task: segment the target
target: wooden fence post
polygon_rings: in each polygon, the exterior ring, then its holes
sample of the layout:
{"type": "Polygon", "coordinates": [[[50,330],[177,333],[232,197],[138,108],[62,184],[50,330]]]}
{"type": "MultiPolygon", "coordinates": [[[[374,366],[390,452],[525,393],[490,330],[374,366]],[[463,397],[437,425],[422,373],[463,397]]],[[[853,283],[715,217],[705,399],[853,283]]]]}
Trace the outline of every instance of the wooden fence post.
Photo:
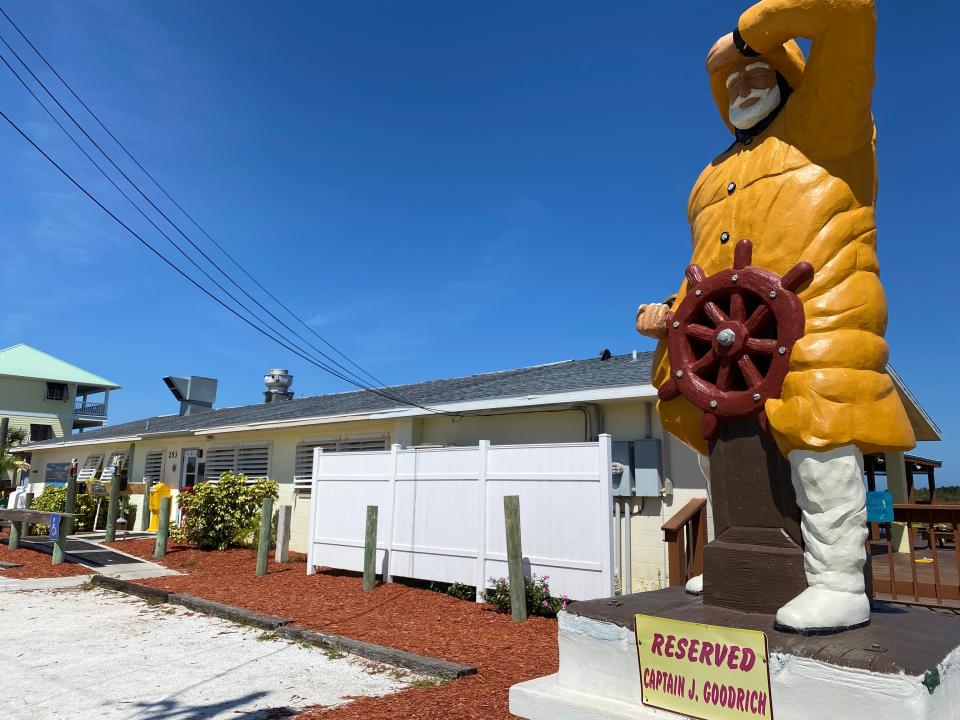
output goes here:
{"type": "Polygon", "coordinates": [[[275,562],[284,563],[288,562],[289,556],[289,546],[291,533],[292,505],[281,505],[279,509],[278,520],[277,540],[275,552],[275,562]]]}
{"type": "MultiPolygon", "coordinates": [[[[35,497],[34,493],[29,492],[24,495],[24,509],[30,509],[35,497]]],[[[29,535],[30,523],[26,521],[21,521],[21,536],[25,537],[29,535]]]]}
{"type": "Polygon", "coordinates": [[[141,509],[141,526],[140,530],[143,532],[148,531],[150,523],[150,513],[149,504],[152,482],[152,477],[144,477],[144,488],[143,501],[141,509]]]}
{"type": "Polygon", "coordinates": [[[107,520],[105,530],[105,542],[111,542],[115,541],[115,535],[117,519],[119,511],[120,485],[121,484],[119,467],[110,480],[110,488],[108,504],[107,520]]]}
{"type": "Polygon", "coordinates": [[[256,575],[263,576],[267,574],[269,548],[272,525],[273,498],[265,497],[262,502],[258,545],[257,552],[256,575]]]}
{"type": "MultiPolygon", "coordinates": [[[[18,545],[21,538],[28,536],[30,525],[27,521],[21,521],[19,524],[19,531],[17,541],[18,545]]],[[[34,493],[29,492],[24,495],[24,509],[30,509],[34,498],[34,493]]],[[[12,523],[11,528],[10,549],[16,549],[13,544],[13,529],[16,523],[12,523]]]]}
{"type": "Polygon", "coordinates": [[[10,525],[8,543],[8,551],[14,551],[19,549],[20,538],[21,534],[21,523],[16,521],[11,521],[10,525]]]}
{"type": "Polygon", "coordinates": [[[373,590],[375,586],[376,564],[377,528],[378,516],[378,506],[367,506],[365,536],[364,556],[363,589],[367,591],[373,590]]]}
{"type": "MultiPolygon", "coordinates": [[[[61,564],[64,560],[66,549],[67,538],[73,529],[73,517],[61,516],[60,523],[57,539],[52,550],[52,564],[61,564]]],[[[66,485],[66,497],[64,513],[74,513],[76,508],[76,493],[77,487],[76,474],[72,473],[68,478],[66,485]]]]}
{"type": "Polygon", "coordinates": [[[512,618],[516,621],[523,621],[527,619],[526,593],[522,559],[519,496],[504,496],[504,512],[507,550],[512,618]]]}
{"type": "Polygon", "coordinates": [[[169,526],[171,510],[171,497],[163,497],[160,502],[160,507],[159,522],[154,555],[154,559],[160,559],[165,556],[167,549],[167,544],[169,532],[169,526]]]}

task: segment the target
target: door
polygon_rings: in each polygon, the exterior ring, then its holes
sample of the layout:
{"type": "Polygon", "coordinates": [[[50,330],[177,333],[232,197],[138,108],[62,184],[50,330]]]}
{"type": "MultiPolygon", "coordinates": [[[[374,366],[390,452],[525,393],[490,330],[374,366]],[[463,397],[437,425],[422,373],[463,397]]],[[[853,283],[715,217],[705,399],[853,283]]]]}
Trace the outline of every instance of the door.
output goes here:
{"type": "Polygon", "coordinates": [[[181,465],[180,488],[192,488],[203,479],[204,463],[202,459],[203,453],[202,449],[192,448],[181,450],[181,465]]]}

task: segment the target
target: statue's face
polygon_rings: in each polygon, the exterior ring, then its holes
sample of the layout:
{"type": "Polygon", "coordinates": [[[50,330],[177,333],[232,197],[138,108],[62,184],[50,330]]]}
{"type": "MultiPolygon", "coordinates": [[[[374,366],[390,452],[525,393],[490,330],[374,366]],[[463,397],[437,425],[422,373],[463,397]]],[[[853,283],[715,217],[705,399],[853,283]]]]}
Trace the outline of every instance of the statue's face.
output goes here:
{"type": "Polygon", "coordinates": [[[763,120],[780,104],[780,93],[776,73],[772,67],[762,58],[746,58],[737,63],[729,72],[726,81],[729,104],[728,117],[733,126],[742,130],[747,130],[763,120]]]}

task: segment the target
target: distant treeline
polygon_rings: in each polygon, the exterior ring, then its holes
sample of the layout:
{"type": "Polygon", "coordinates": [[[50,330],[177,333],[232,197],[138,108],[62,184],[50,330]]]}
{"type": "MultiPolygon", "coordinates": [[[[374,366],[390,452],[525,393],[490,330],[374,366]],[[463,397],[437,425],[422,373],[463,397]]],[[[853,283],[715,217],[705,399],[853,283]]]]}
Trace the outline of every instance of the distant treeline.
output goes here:
{"type": "MultiPolygon", "coordinates": [[[[936,487],[936,499],[938,503],[960,503],[960,486],[936,487]]],[[[930,498],[929,488],[925,487],[917,487],[915,497],[918,502],[927,502],[930,498]]]]}

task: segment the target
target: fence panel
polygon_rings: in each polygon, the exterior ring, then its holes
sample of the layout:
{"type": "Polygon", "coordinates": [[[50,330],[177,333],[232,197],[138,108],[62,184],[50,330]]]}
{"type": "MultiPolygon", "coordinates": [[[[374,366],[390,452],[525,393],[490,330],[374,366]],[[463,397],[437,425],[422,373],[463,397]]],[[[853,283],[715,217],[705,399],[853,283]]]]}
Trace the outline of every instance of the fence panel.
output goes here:
{"type": "Polygon", "coordinates": [[[492,446],[484,440],[475,448],[402,449],[396,445],[386,452],[324,453],[319,447],[315,452],[308,551],[308,573],[320,566],[357,571],[362,569],[365,506],[379,505],[378,567],[388,581],[392,575],[443,582],[461,582],[483,588],[488,577],[507,575],[503,503],[505,495],[519,495],[525,574],[549,575],[552,591],[577,600],[612,595],[611,478],[610,435],[602,435],[599,442],[540,445],[492,446]]]}

